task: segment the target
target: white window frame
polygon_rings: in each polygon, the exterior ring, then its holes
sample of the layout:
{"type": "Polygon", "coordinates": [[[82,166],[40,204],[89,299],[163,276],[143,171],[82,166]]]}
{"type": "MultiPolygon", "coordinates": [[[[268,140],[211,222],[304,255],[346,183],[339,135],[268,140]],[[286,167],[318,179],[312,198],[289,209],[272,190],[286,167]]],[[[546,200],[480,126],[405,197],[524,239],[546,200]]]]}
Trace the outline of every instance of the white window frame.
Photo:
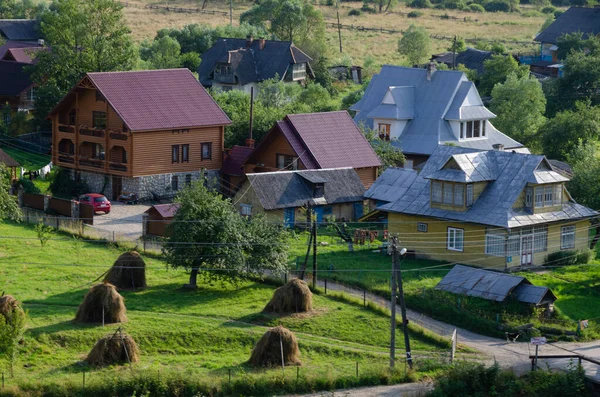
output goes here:
{"type": "Polygon", "coordinates": [[[545,186],[544,189],[544,207],[549,207],[553,205],[553,198],[554,186],[545,186]]]}
{"type": "Polygon", "coordinates": [[[447,236],[447,249],[452,251],[456,251],[463,252],[464,248],[464,229],[456,228],[452,227],[448,227],[447,236]]]}
{"type": "Polygon", "coordinates": [[[421,222],[417,222],[417,231],[420,232],[427,233],[428,231],[428,224],[426,223],[421,222]]]}
{"type": "Polygon", "coordinates": [[[294,64],[292,70],[293,76],[293,80],[300,80],[305,79],[307,74],[306,71],[306,63],[302,63],[294,64]]]}
{"type": "Polygon", "coordinates": [[[534,239],[533,240],[533,253],[542,252],[546,252],[548,243],[548,225],[542,225],[540,226],[535,226],[533,230],[534,239]]]}
{"type": "Polygon", "coordinates": [[[485,254],[488,255],[498,257],[505,257],[505,250],[506,234],[503,230],[499,231],[490,230],[486,231],[485,242],[485,254]]]}
{"type": "Polygon", "coordinates": [[[561,184],[559,184],[554,187],[554,205],[562,205],[562,195],[563,185],[561,184]]]}
{"type": "Polygon", "coordinates": [[[473,205],[474,199],[474,188],[472,184],[468,184],[466,190],[466,206],[469,207],[473,205]]]}
{"type": "Polygon", "coordinates": [[[251,216],[252,214],[252,206],[248,204],[240,204],[240,215],[245,216],[251,216]]]}
{"type": "Polygon", "coordinates": [[[575,249],[575,235],[576,229],[575,225],[569,225],[561,227],[561,250],[575,249]]]}
{"type": "Polygon", "coordinates": [[[530,208],[532,208],[533,204],[533,188],[531,187],[526,187],[525,196],[525,207],[530,208]]]}
{"type": "Polygon", "coordinates": [[[534,189],[535,207],[536,208],[543,208],[544,204],[544,187],[537,187],[534,189]]]}
{"type": "Polygon", "coordinates": [[[454,194],[453,191],[453,184],[444,182],[443,185],[443,204],[452,205],[453,205],[454,194]]]}
{"type": "Polygon", "coordinates": [[[454,206],[458,206],[463,207],[465,204],[465,195],[464,197],[465,192],[464,185],[462,184],[456,184],[454,185],[453,204],[454,206]]]}
{"type": "Polygon", "coordinates": [[[443,183],[438,181],[432,181],[431,190],[432,188],[431,198],[433,203],[442,203],[443,199],[443,183]]]}

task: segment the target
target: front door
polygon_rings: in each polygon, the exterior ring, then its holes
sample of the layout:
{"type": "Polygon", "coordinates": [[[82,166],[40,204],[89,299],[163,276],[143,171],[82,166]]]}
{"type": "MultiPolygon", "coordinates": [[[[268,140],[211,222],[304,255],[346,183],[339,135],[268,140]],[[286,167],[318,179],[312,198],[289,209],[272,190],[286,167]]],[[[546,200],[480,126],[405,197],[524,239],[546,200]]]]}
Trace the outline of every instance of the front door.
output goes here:
{"type": "Polygon", "coordinates": [[[315,215],[317,224],[321,224],[323,221],[323,216],[324,210],[323,212],[323,207],[315,207],[314,210],[315,215]]]}
{"type": "Polygon", "coordinates": [[[532,265],[533,243],[533,235],[523,235],[521,238],[521,266],[532,265]]]}
{"type": "Polygon", "coordinates": [[[285,208],[284,211],[284,223],[285,227],[293,228],[295,224],[295,208],[285,208]]]}
{"type": "Polygon", "coordinates": [[[122,177],[120,176],[114,176],[113,174],[112,179],[112,200],[117,200],[118,198],[122,193],[122,177]]]}

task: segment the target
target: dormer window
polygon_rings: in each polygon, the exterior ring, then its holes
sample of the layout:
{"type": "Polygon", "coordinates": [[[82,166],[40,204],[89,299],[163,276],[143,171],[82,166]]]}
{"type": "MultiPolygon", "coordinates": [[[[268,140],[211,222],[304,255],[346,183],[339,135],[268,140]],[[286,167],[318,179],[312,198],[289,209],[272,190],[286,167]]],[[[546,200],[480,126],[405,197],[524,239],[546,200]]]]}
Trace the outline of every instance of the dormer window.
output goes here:
{"type": "Polygon", "coordinates": [[[215,74],[228,76],[233,74],[231,66],[230,66],[226,64],[220,64],[215,70],[215,74]]]}
{"type": "Polygon", "coordinates": [[[486,120],[472,120],[470,121],[464,121],[460,123],[460,139],[482,138],[486,137],[486,124],[487,124],[486,120]]]}
{"type": "Polygon", "coordinates": [[[314,183],[313,194],[313,198],[319,198],[324,197],[324,183],[316,183],[315,185],[314,183]]]}
{"type": "Polygon", "coordinates": [[[293,80],[301,80],[306,78],[306,63],[300,63],[298,64],[294,64],[293,67],[293,80]]]}
{"type": "Polygon", "coordinates": [[[562,204],[562,184],[550,184],[548,185],[530,187],[526,187],[525,194],[525,207],[531,209],[535,208],[535,209],[559,206],[562,204]]]}
{"type": "Polygon", "coordinates": [[[391,128],[391,124],[387,124],[381,123],[378,125],[379,135],[379,139],[388,141],[390,140],[391,128]]]}
{"type": "MultiPolygon", "coordinates": [[[[431,202],[434,204],[441,204],[448,206],[458,207],[461,209],[465,207],[465,184],[459,183],[436,181],[432,181],[431,186],[431,202]]],[[[472,185],[468,185],[466,186],[467,194],[469,191],[469,186],[471,191],[471,201],[472,199],[472,185]]]]}

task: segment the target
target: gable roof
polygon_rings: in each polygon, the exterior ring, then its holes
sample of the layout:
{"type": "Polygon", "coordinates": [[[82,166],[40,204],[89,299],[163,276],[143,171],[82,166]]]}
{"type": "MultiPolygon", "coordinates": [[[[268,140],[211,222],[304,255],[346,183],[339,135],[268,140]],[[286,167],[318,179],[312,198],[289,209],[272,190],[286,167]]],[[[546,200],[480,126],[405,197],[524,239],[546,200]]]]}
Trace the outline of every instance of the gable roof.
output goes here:
{"type": "Polygon", "coordinates": [[[235,145],[231,150],[229,154],[223,162],[221,170],[222,173],[228,175],[237,176],[244,175],[243,165],[248,157],[253,152],[254,148],[251,147],[235,145]]]}
{"type": "Polygon", "coordinates": [[[173,218],[175,214],[182,204],[178,203],[171,203],[169,204],[160,204],[154,205],[144,212],[145,213],[157,212],[162,218],[173,218]]]}
{"type": "MultiPolygon", "coordinates": [[[[398,140],[393,140],[393,145],[401,148],[404,153],[414,154],[431,155],[438,146],[449,142],[459,146],[483,150],[492,150],[497,143],[507,148],[518,148],[524,146],[497,130],[489,123],[486,132],[487,139],[458,140],[452,131],[448,120],[455,118],[468,119],[479,117],[487,119],[495,116],[480,103],[476,104],[465,103],[465,99],[473,86],[461,71],[437,71],[431,76],[431,80],[427,80],[427,71],[423,69],[384,65],[378,75],[373,76],[362,98],[350,109],[358,111],[354,119],[358,123],[362,122],[373,129],[374,125],[371,112],[379,108],[390,87],[414,87],[414,116],[407,124],[398,140]],[[449,108],[456,109],[453,115],[449,108]]],[[[383,118],[380,113],[377,117],[383,118]]]]}
{"type": "Polygon", "coordinates": [[[31,64],[36,62],[35,54],[39,51],[49,50],[47,47],[32,47],[24,47],[8,48],[5,53],[0,59],[5,60],[23,63],[31,64]]]}
{"type": "MultiPolygon", "coordinates": [[[[485,51],[469,47],[464,51],[456,54],[456,58],[455,63],[457,66],[461,64],[469,69],[477,71],[478,74],[483,74],[484,70],[484,62],[492,57],[493,53],[490,51],[485,51]]],[[[441,54],[435,55],[431,59],[435,61],[452,67],[454,60],[454,54],[451,52],[446,52],[441,54]]]]}
{"type": "Polygon", "coordinates": [[[362,202],[365,189],[357,173],[351,168],[286,171],[247,174],[248,180],[255,193],[264,209],[270,210],[305,206],[309,201],[314,203],[313,188],[313,183],[324,183],[324,200],[319,200],[318,204],[327,205],[343,203],[362,202]]]}
{"type": "Polygon", "coordinates": [[[18,167],[21,165],[9,155],[1,149],[0,150],[0,163],[4,164],[8,167],[18,167]]]}
{"type": "MultiPolygon", "coordinates": [[[[225,113],[199,83],[188,69],[166,69],[162,70],[154,70],[119,72],[108,72],[88,73],[84,79],[88,78],[96,88],[100,91],[107,101],[131,131],[141,131],[186,128],[227,125],[232,123],[225,113]]],[[[68,95],[49,113],[54,114],[62,105],[68,95]]],[[[78,83],[71,92],[77,88],[78,83]]]]}
{"type": "MultiPolygon", "coordinates": [[[[478,154],[472,149],[447,146],[440,146],[430,157],[421,171],[413,181],[401,181],[396,185],[397,199],[393,202],[379,206],[378,210],[424,216],[508,228],[547,223],[560,220],[581,219],[597,215],[596,211],[571,201],[564,204],[560,210],[538,214],[532,214],[524,210],[512,208],[514,204],[538,167],[546,161],[543,156],[511,152],[489,151],[478,154]],[[451,158],[467,167],[473,165],[477,168],[484,166],[474,165],[476,160],[483,163],[483,157],[488,170],[482,173],[470,173],[474,180],[489,180],[489,184],[469,209],[463,212],[438,209],[430,207],[430,179],[437,176],[436,172],[442,170],[451,158]],[[479,178],[479,174],[485,175],[479,178]]],[[[556,171],[551,171],[556,178],[561,177],[556,171]]],[[[372,189],[379,185],[377,180],[372,189]]]]}
{"type": "Polygon", "coordinates": [[[373,199],[379,201],[392,202],[402,195],[406,193],[408,188],[412,183],[418,174],[416,170],[412,169],[399,168],[389,167],[379,177],[373,185],[369,188],[365,194],[365,198],[373,199]]]}
{"type": "Polygon", "coordinates": [[[37,21],[33,19],[0,19],[0,36],[2,36],[9,40],[32,41],[37,40],[41,37],[38,31],[37,21]]]}
{"type": "Polygon", "coordinates": [[[600,8],[571,7],[566,11],[558,16],[554,22],[544,30],[538,34],[534,40],[538,42],[557,44],[559,37],[566,33],[568,34],[578,32],[582,33],[586,36],[600,34],[600,8]]]}
{"type": "Polygon", "coordinates": [[[0,59],[4,58],[6,52],[10,49],[22,48],[39,47],[39,43],[38,45],[37,42],[19,41],[15,41],[7,40],[4,44],[0,46],[0,59]]]}
{"type": "Polygon", "coordinates": [[[253,40],[251,45],[247,45],[247,39],[231,38],[219,38],[212,47],[202,54],[202,61],[198,70],[200,81],[204,86],[212,86],[211,74],[218,62],[228,64],[232,67],[234,75],[237,76],[239,84],[243,85],[254,82],[258,82],[278,76],[282,80],[290,64],[312,62],[311,58],[289,41],[265,40],[264,48],[260,48],[260,40],[253,40]]]}
{"type": "Polygon", "coordinates": [[[29,73],[27,73],[25,69],[27,64],[10,61],[0,61],[0,96],[5,96],[10,97],[17,96],[31,87],[33,83],[30,78],[29,73]]]}

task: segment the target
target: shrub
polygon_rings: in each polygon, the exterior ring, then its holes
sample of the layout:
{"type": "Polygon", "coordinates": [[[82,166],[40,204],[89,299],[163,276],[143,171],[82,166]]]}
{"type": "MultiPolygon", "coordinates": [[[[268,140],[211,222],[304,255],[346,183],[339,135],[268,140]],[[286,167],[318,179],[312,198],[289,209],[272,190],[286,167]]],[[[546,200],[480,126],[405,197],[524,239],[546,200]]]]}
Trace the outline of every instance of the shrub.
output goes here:
{"type": "Polygon", "coordinates": [[[576,261],[577,264],[587,264],[591,262],[591,261],[595,259],[595,251],[585,248],[587,249],[580,250],[577,252],[576,261]]]}
{"type": "Polygon", "coordinates": [[[419,11],[412,11],[407,14],[408,19],[409,18],[417,18],[422,16],[423,14],[423,12],[419,11]]]}
{"type": "Polygon", "coordinates": [[[466,9],[466,4],[461,0],[447,0],[443,3],[446,9],[453,9],[462,10],[466,9]]]}
{"type": "Polygon", "coordinates": [[[40,194],[41,192],[39,188],[29,179],[25,178],[20,178],[17,183],[18,186],[23,187],[25,193],[34,194],[40,194]]]}
{"type": "Polygon", "coordinates": [[[361,6],[361,11],[366,13],[370,13],[373,14],[377,12],[374,7],[370,7],[366,4],[363,4],[362,8],[361,6]]]}
{"type": "Polygon", "coordinates": [[[432,6],[430,0],[412,0],[409,4],[410,7],[417,8],[431,8],[432,6]]]}
{"type": "Polygon", "coordinates": [[[545,15],[541,12],[536,10],[529,10],[522,13],[521,14],[522,16],[530,18],[535,17],[542,17],[545,15]]]}
{"type": "Polygon", "coordinates": [[[499,0],[494,0],[489,2],[484,5],[484,9],[489,12],[510,12],[510,4],[507,2],[499,0]]]}
{"type": "Polygon", "coordinates": [[[451,17],[446,13],[442,15],[439,17],[442,19],[448,19],[451,17]]]}
{"type": "Polygon", "coordinates": [[[548,14],[552,14],[558,10],[555,7],[551,6],[547,6],[541,9],[542,14],[543,13],[548,14]]]}
{"type": "Polygon", "coordinates": [[[74,181],[71,175],[71,171],[65,168],[55,167],[48,175],[47,177],[50,181],[49,189],[55,197],[70,199],[79,196],[80,194],[89,193],[89,187],[86,182],[81,179],[74,181]]]}
{"type": "Polygon", "coordinates": [[[556,10],[553,14],[555,18],[557,18],[564,13],[563,12],[562,10],[556,10]]]}
{"type": "Polygon", "coordinates": [[[568,250],[566,251],[559,251],[548,254],[545,265],[550,266],[565,266],[574,265],[577,263],[577,259],[578,253],[574,250],[568,250]]]}
{"type": "Polygon", "coordinates": [[[482,5],[474,3],[468,6],[468,10],[472,12],[484,12],[485,10],[485,9],[482,5]]]}
{"type": "Polygon", "coordinates": [[[350,16],[360,16],[361,14],[361,10],[357,9],[353,9],[347,14],[350,16]]]}

